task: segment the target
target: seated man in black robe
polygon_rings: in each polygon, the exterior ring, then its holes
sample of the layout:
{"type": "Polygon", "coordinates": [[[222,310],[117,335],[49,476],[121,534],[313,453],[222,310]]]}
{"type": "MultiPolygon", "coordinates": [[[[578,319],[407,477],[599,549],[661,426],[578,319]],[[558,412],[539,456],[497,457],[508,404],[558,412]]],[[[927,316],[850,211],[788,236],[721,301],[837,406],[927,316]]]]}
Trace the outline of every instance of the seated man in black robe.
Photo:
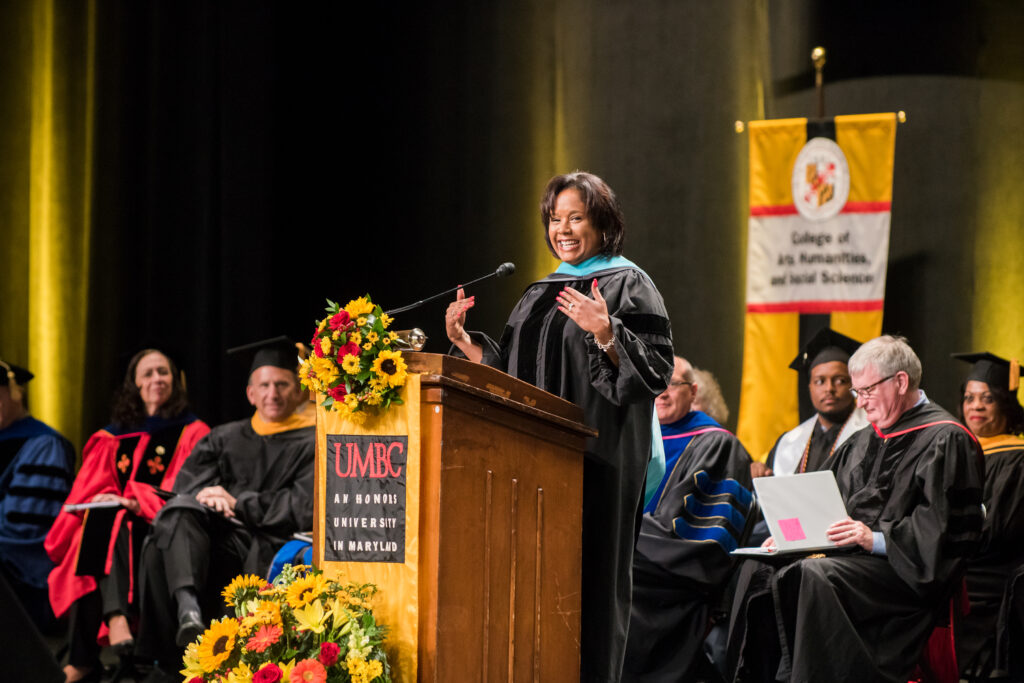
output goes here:
{"type": "Polygon", "coordinates": [[[220,589],[237,573],[265,574],[276,550],[296,532],[312,528],[315,425],[314,410],[295,412],[306,403],[296,375],[296,348],[282,337],[256,351],[245,394],[256,410],[252,418],[221,425],[210,432],[197,445],[179,473],[174,486],[175,493],[155,519],[140,562],[141,606],[140,630],[135,652],[142,658],[156,660],[164,671],[177,671],[183,647],[204,631],[206,621],[220,613],[202,613],[200,603],[223,606],[217,598],[220,589]]]}
{"type": "Polygon", "coordinates": [[[788,367],[800,373],[801,383],[806,382],[810,403],[815,413],[795,428],[782,434],[769,453],[765,462],[752,465],[753,476],[782,475],[827,469],[829,459],[838,447],[855,432],[868,424],[863,411],[855,406],[856,401],[850,390],[851,384],[848,367],[849,358],[861,345],[855,340],[824,326],[811,340],[788,367]]]}
{"type": "Polygon", "coordinates": [[[751,503],[750,457],[737,438],[703,412],[691,410],[696,388],[692,368],[686,360],[677,356],[670,386],[656,399],[655,406],[661,427],[667,469],[651,501],[646,505],[633,561],[633,595],[623,681],[690,681],[707,662],[702,659],[702,644],[710,623],[711,612],[731,575],[733,560],[728,553],[737,547],[747,526],[751,503]]]}
{"type": "Polygon", "coordinates": [[[848,361],[854,392],[872,427],[858,431],[834,453],[831,464],[849,516],[829,526],[828,540],[853,552],[826,557],[810,556],[777,569],[765,564],[746,576],[734,608],[729,649],[739,681],[907,681],[940,614],[948,610],[948,600],[980,538],[982,478],[980,450],[974,437],[948,413],[929,401],[919,387],[921,367],[916,355],[903,339],[885,336],[867,342],[848,361]]]}

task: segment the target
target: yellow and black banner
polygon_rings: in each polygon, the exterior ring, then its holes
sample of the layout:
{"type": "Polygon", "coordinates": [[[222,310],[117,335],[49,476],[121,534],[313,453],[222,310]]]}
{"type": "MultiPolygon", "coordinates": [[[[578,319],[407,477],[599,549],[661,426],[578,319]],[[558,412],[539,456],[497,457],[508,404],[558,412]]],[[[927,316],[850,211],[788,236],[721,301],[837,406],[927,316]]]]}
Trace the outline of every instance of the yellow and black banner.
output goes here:
{"type": "Polygon", "coordinates": [[[420,442],[420,376],[411,372],[401,392],[402,405],[392,405],[386,412],[357,425],[334,412],[317,406],[316,516],[314,547],[315,564],[340,582],[375,583],[381,590],[372,606],[379,622],[389,627],[386,647],[395,682],[410,683],[417,679],[419,576],[420,442]]]}
{"type": "Polygon", "coordinates": [[[743,371],[737,435],[755,458],[763,461],[777,437],[799,423],[801,390],[796,373],[787,367],[802,347],[823,326],[864,342],[881,333],[890,225],[896,118],[895,113],[841,116],[820,120],[794,119],[755,121],[749,124],[750,166],[750,202],[743,371]]]}

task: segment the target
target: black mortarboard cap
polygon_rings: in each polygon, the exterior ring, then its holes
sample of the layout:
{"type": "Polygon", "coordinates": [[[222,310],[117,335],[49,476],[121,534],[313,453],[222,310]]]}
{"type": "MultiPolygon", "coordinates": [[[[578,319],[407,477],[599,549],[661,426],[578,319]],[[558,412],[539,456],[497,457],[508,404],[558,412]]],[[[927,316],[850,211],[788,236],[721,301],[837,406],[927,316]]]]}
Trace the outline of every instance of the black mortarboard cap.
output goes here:
{"type": "Polygon", "coordinates": [[[24,385],[34,377],[33,373],[20,366],[0,360],[0,386],[7,386],[12,378],[19,385],[24,385]]]}
{"type": "Polygon", "coordinates": [[[996,387],[1003,388],[1015,393],[1019,383],[1019,363],[1015,360],[1009,361],[988,352],[975,352],[971,353],[955,353],[950,356],[973,365],[965,381],[976,380],[984,382],[991,388],[996,387]]]}
{"type": "Polygon", "coordinates": [[[236,355],[242,358],[251,357],[249,374],[264,366],[272,366],[295,372],[299,364],[299,350],[296,344],[286,336],[277,337],[235,347],[227,350],[228,355],[236,355]]]}
{"type": "Polygon", "coordinates": [[[847,362],[852,354],[860,347],[861,343],[853,339],[835,331],[829,327],[822,327],[804,347],[794,360],[788,365],[791,369],[799,371],[809,371],[814,367],[825,362],[836,361],[847,362]]]}

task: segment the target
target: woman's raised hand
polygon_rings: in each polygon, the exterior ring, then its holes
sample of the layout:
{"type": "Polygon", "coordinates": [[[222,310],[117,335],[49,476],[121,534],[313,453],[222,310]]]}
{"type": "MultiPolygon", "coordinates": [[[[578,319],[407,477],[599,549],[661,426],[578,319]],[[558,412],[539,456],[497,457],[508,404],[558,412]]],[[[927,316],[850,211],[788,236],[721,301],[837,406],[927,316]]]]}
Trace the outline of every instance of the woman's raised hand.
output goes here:
{"type": "Polygon", "coordinates": [[[466,298],[464,290],[460,287],[457,292],[457,299],[449,304],[445,316],[446,332],[450,341],[457,344],[466,341],[468,336],[464,328],[466,317],[466,311],[475,305],[475,296],[466,298]]]}
{"type": "Polygon", "coordinates": [[[475,296],[466,297],[464,289],[460,287],[457,292],[457,297],[455,301],[450,303],[446,311],[445,320],[446,333],[450,341],[464,353],[467,358],[475,362],[481,362],[483,351],[482,347],[474,343],[469,335],[465,330],[466,311],[475,305],[475,296]]]}

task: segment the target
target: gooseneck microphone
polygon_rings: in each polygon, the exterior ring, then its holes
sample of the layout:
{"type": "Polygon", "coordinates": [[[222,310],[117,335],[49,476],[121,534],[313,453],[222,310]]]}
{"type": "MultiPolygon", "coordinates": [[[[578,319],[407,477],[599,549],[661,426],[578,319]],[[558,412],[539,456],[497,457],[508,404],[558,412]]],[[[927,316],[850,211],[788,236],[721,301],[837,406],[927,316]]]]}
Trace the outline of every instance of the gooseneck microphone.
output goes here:
{"type": "Polygon", "coordinates": [[[432,296],[409,305],[384,312],[390,316],[410,310],[441,297],[455,292],[459,289],[469,286],[495,276],[500,277],[505,277],[515,272],[515,265],[510,262],[503,263],[493,272],[463,284],[444,291],[432,296]]]}

